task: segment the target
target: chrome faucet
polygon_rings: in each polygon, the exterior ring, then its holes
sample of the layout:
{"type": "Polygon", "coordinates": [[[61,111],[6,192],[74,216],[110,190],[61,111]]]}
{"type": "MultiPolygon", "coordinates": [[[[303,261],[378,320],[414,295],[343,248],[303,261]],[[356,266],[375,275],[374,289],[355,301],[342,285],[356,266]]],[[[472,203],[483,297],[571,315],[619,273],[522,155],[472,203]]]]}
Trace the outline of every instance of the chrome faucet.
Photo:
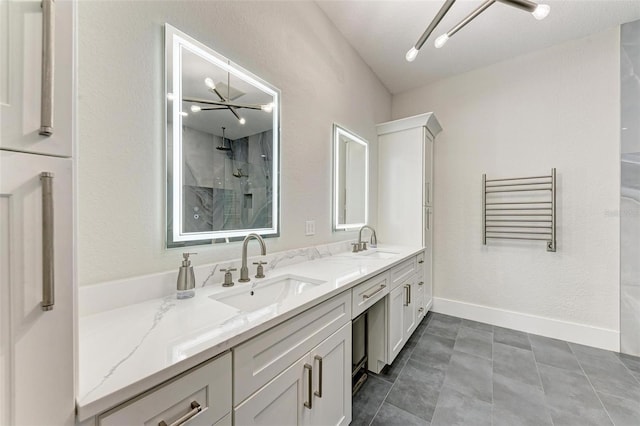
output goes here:
{"type": "Polygon", "coordinates": [[[365,228],[370,230],[371,232],[371,236],[370,241],[371,247],[376,247],[377,245],[377,237],[376,232],[374,228],[368,225],[364,225],[359,229],[358,243],[360,246],[359,250],[367,250],[366,244],[368,244],[366,242],[362,241],[362,232],[365,228]]]}
{"type": "Polygon", "coordinates": [[[242,266],[241,266],[239,282],[249,282],[250,280],[248,271],[247,260],[247,250],[248,242],[252,239],[256,239],[259,243],[261,247],[261,255],[266,255],[266,246],[264,241],[260,235],[253,233],[246,236],[243,242],[242,253],[242,266]]]}

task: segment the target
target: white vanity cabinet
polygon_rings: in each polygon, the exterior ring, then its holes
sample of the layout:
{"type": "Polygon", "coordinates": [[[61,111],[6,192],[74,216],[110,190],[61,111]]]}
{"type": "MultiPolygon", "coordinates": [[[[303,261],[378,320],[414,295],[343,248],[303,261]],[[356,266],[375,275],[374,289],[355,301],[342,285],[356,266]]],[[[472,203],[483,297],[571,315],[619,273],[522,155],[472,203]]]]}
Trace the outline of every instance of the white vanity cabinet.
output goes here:
{"type": "Polygon", "coordinates": [[[174,425],[231,426],[231,410],[232,406],[231,395],[232,384],[231,380],[232,360],[231,354],[227,352],[202,366],[196,368],[175,379],[148,392],[133,400],[105,413],[98,417],[97,424],[101,426],[142,425],[174,425]]]}
{"type": "Polygon", "coordinates": [[[234,424],[238,426],[251,425],[349,425],[351,417],[351,292],[347,291],[271,329],[240,345],[234,349],[234,424]]]}
{"type": "Polygon", "coordinates": [[[388,364],[392,363],[407,341],[416,328],[419,318],[420,293],[418,289],[417,272],[417,257],[414,256],[391,269],[390,273],[391,279],[391,289],[387,306],[388,330],[388,364]]]}

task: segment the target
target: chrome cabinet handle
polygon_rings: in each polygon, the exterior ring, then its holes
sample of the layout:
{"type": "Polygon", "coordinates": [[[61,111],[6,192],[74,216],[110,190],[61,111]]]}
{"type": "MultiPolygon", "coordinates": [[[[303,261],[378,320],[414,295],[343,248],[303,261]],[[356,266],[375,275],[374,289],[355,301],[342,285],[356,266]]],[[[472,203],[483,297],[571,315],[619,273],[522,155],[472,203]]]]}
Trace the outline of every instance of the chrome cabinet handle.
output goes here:
{"type": "Polygon", "coordinates": [[[430,217],[431,213],[430,209],[427,209],[426,222],[427,220],[427,230],[430,230],[430,217]]]}
{"type": "Polygon", "coordinates": [[[425,283],[422,281],[417,283],[419,284],[417,285],[421,286],[425,283]]]}
{"type": "Polygon", "coordinates": [[[54,0],[42,0],[43,23],[42,24],[42,63],[41,86],[41,125],[38,133],[43,136],[51,136],[53,132],[54,96],[54,58],[55,10],[55,4],[54,0]]]}
{"type": "Polygon", "coordinates": [[[312,386],[312,381],[313,375],[312,370],[312,366],[308,364],[304,364],[304,369],[308,370],[308,401],[304,402],[304,407],[309,408],[307,409],[312,409],[312,399],[313,395],[312,386]]]}
{"type": "Polygon", "coordinates": [[[323,376],[323,358],[318,355],[314,356],[314,359],[318,361],[319,365],[319,382],[318,391],[314,391],[314,395],[320,398],[322,398],[323,376]]]}
{"type": "Polygon", "coordinates": [[[426,200],[427,198],[427,203],[430,203],[430,182],[427,182],[427,193],[426,200]]]}
{"type": "Polygon", "coordinates": [[[411,304],[411,284],[409,284],[408,287],[408,304],[411,304]]]}
{"type": "Polygon", "coordinates": [[[404,306],[408,306],[409,304],[408,286],[409,285],[404,285],[405,293],[405,299],[404,306]]]}
{"type": "Polygon", "coordinates": [[[424,260],[420,260],[419,259],[418,264],[423,264],[424,262],[424,260]]]}
{"type": "Polygon", "coordinates": [[[41,172],[40,178],[42,189],[42,272],[42,298],[41,307],[43,311],[49,311],[53,309],[54,303],[54,293],[55,285],[54,264],[55,260],[54,251],[54,217],[53,194],[53,180],[54,174],[49,172],[41,172]]]}
{"type": "Polygon", "coordinates": [[[386,285],[382,284],[382,285],[372,293],[370,294],[363,294],[363,299],[367,299],[372,297],[381,291],[385,288],[386,288],[386,285]]]}
{"type": "Polygon", "coordinates": [[[190,405],[191,409],[190,411],[169,425],[163,420],[158,423],[158,426],[179,426],[183,425],[188,421],[200,413],[202,409],[201,405],[196,401],[192,401],[190,405]]]}

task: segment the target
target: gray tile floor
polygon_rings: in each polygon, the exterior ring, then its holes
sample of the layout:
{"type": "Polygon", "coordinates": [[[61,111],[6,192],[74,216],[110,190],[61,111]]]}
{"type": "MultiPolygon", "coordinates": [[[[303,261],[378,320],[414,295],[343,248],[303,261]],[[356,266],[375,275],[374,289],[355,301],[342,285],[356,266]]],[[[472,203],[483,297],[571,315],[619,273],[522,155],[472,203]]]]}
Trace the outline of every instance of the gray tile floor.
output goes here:
{"type": "Polygon", "coordinates": [[[353,400],[353,425],[420,425],[443,426],[470,425],[519,426],[584,426],[591,425],[640,426],[640,359],[611,352],[444,315],[430,313],[422,322],[393,364],[381,375],[372,375],[353,400]]]}

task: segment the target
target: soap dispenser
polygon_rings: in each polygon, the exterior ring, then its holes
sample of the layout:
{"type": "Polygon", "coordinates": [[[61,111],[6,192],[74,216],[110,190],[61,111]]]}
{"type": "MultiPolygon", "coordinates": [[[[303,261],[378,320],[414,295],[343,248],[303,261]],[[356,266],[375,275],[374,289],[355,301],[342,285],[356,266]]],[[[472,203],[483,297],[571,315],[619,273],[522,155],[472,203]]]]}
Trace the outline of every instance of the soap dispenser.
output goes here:
{"type": "Polygon", "coordinates": [[[177,281],[177,299],[181,299],[192,298],[195,294],[195,277],[193,267],[189,258],[190,255],[195,255],[198,253],[183,253],[183,258],[182,265],[179,270],[177,281]]]}

